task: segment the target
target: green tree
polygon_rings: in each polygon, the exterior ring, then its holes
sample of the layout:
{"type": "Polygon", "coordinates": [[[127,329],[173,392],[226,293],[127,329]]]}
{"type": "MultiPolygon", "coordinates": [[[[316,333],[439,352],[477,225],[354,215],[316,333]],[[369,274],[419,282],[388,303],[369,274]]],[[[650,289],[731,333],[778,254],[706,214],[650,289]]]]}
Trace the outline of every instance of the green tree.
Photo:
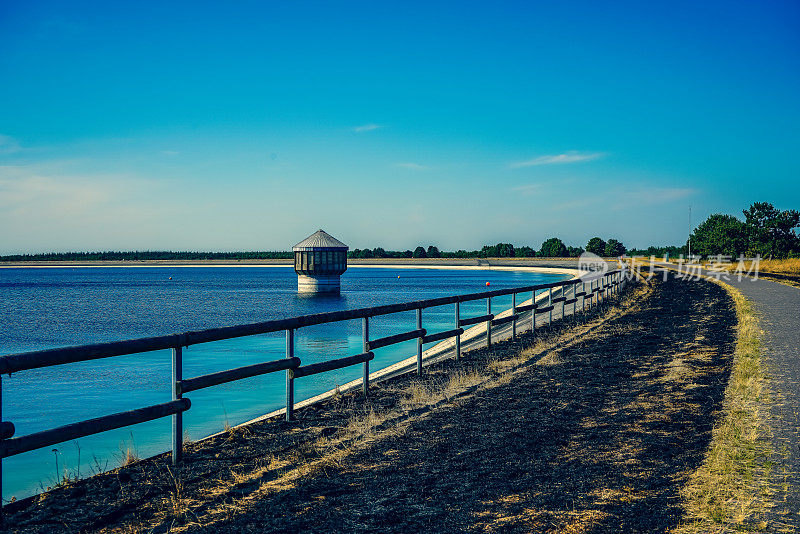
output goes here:
{"type": "Polygon", "coordinates": [[[567,256],[567,249],[563,242],[558,238],[553,237],[543,242],[539,255],[542,257],[563,257],[567,256]]]}
{"type": "Polygon", "coordinates": [[[527,246],[523,246],[515,249],[515,257],[535,257],[536,255],[535,251],[531,247],[527,246]]]}
{"type": "Polygon", "coordinates": [[[713,214],[700,224],[691,235],[691,245],[692,253],[704,256],[726,255],[737,257],[745,252],[747,247],[747,232],[745,223],[733,216],[724,214],[713,214]]]}
{"type": "Polygon", "coordinates": [[[512,244],[504,243],[499,243],[495,245],[496,253],[496,257],[515,257],[515,248],[512,244]]]}
{"type": "Polygon", "coordinates": [[[567,252],[569,257],[579,257],[584,251],[584,249],[580,247],[576,247],[570,246],[568,247],[567,248],[567,252]]]}
{"type": "Polygon", "coordinates": [[[604,256],[606,249],[606,242],[599,237],[592,237],[589,241],[585,250],[599,256],[604,256]]]}
{"type": "Polygon", "coordinates": [[[436,246],[430,245],[427,249],[427,257],[432,258],[440,258],[441,254],[439,250],[436,246]]]}
{"type": "Polygon", "coordinates": [[[745,218],[747,241],[747,253],[753,255],[758,254],[768,257],[785,257],[790,253],[800,249],[800,243],[794,229],[800,225],[800,212],[793,210],[780,211],[771,204],[764,202],[752,203],[749,209],[743,211],[745,218]]]}
{"type": "Polygon", "coordinates": [[[513,245],[505,243],[499,243],[495,245],[488,245],[484,246],[480,252],[481,257],[514,257],[515,253],[513,245]]]}
{"type": "Polygon", "coordinates": [[[427,257],[426,250],[421,246],[417,246],[419,247],[416,247],[413,253],[413,257],[416,258],[423,258],[427,257]]]}
{"type": "Polygon", "coordinates": [[[625,246],[619,241],[612,238],[607,241],[605,248],[604,255],[607,257],[617,257],[621,256],[625,254],[626,250],[625,246]]]}

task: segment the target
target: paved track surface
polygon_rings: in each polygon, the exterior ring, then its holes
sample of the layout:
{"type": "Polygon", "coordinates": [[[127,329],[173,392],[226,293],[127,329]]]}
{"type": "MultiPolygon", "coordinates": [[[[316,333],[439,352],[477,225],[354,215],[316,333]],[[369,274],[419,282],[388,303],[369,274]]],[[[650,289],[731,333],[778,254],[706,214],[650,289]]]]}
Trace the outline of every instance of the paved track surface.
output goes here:
{"type": "Polygon", "coordinates": [[[779,450],[786,450],[793,474],[785,504],[786,520],[800,531],[800,350],[800,289],[775,282],[744,277],[740,282],[737,277],[731,277],[729,283],[741,291],[754,305],[761,318],[762,327],[765,331],[766,361],[773,388],[778,398],[773,410],[775,437],[775,443],[779,450]]]}

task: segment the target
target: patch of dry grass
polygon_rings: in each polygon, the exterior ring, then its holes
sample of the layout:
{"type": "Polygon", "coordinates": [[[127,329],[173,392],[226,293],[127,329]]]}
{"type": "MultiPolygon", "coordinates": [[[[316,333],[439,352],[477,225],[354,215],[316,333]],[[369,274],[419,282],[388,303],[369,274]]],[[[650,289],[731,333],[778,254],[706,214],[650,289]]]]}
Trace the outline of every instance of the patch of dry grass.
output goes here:
{"type": "Polygon", "coordinates": [[[760,531],[767,527],[766,515],[772,494],[770,480],[770,460],[772,452],[769,440],[770,430],[766,421],[769,392],[762,365],[762,332],[751,304],[738,290],[721,283],[734,300],[738,318],[736,350],[730,379],[726,389],[723,413],[713,431],[713,436],[703,464],[694,472],[683,492],[687,519],[674,531],[683,534],[706,532],[760,531]]]}
{"type": "MultiPolygon", "coordinates": [[[[794,258],[792,259],[761,259],[759,266],[759,271],[770,273],[774,273],[792,275],[800,275],[800,258],[794,258]]],[[[752,262],[745,262],[745,271],[749,271],[752,267],[752,262]]],[[[735,261],[730,270],[735,270],[737,265],[735,261]]]]}
{"type": "Polygon", "coordinates": [[[121,452],[120,461],[120,466],[125,467],[130,465],[140,460],[141,459],[137,452],[134,448],[129,446],[121,452]]]}

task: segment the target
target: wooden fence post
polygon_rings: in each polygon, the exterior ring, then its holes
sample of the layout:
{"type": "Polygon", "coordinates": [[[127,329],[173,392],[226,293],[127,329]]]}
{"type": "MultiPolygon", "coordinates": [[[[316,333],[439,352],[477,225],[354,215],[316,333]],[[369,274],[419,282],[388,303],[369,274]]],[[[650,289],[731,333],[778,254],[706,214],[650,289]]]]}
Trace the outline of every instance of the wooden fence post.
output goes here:
{"type": "MultiPolygon", "coordinates": [[[[454,328],[456,329],[460,328],[460,303],[456,301],[455,306],[455,324],[454,328]]],[[[460,360],[461,356],[461,344],[460,335],[456,335],[455,341],[456,361],[460,360]]]]}
{"type": "MultiPolygon", "coordinates": [[[[417,358],[417,374],[421,376],[422,374],[422,361],[423,345],[423,341],[422,337],[418,337],[417,358]]],[[[416,317],[417,321],[417,329],[420,330],[422,329],[422,308],[418,308],[416,317]]]]}
{"type": "Polygon", "coordinates": [[[572,301],[573,299],[572,308],[572,314],[574,322],[577,322],[577,296],[576,296],[578,292],[577,289],[578,284],[576,282],[573,286],[573,296],[572,301]]]}
{"type": "MultiPolygon", "coordinates": [[[[363,352],[366,353],[369,351],[368,342],[369,344],[369,318],[364,316],[362,324],[363,352]]],[[[368,396],[369,384],[369,360],[365,360],[363,363],[363,393],[366,398],[368,396]]]]}
{"type": "Polygon", "coordinates": [[[531,321],[531,330],[532,338],[535,339],[536,323],[536,291],[535,288],[532,292],[532,298],[531,321]]]}
{"type": "MultiPolygon", "coordinates": [[[[492,328],[491,324],[492,322],[491,318],[489,318],[486,323],[487,333],[487,348],[491,348],[491,336],[492,328]]],[[[487,315],[491,315],[491,297],[487,297],[487,315]]]]}
{"type": "MultiPolygon", "coordinates": [[[[553,289],[551,286],[548,291],[548,307],[552,307],[552,297],[553,289]]],[[[552,322],[552,308],[548,313],[548,327],[551,326],[552,322]]]]}
{"type": "MultiPolygon", "coordinates": [[[[294,408],[294,374],[293,369],[287,369],[286,374],[286,421],[289,422],[294,420],[293,410],[294,408]]],[[[290,358],[294,357],[294,329],[286,329],[286,357],[290,358]]]]}
{"type": "MultiPolygon", "coordinates": [[[[516,293],[512,293],[512,300],[511,311],[512,315],[516,315],[516,293]]],[[[511,325],[512,327],[512,339],[516,339],[516,318],[514,318],[511,325]]]]}
{"type": "MultiPolygon", "coordinates": [[[[177,465],[182,461],[183,435],[183,421],[182,423],[183,412],[179,411],[172,415],[172,464],[177,465]]],[[[182,398],[182,394],[180,390],[180,382],[182,379],[182,345],[172,349],[172,401],[182,398]]]]}

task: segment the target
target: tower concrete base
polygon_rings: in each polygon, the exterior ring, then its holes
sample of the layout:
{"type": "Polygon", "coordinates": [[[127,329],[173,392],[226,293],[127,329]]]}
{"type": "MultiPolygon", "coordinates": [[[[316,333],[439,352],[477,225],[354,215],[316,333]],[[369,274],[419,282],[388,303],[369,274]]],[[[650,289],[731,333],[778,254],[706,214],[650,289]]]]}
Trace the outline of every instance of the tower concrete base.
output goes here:
{"type": "Polygon", "coordinates": [[[340,275],[317,275],[313,276],[303,275],[298,275],[298,293],[309,294],[336,294],[340,293],[340,275]]]}

